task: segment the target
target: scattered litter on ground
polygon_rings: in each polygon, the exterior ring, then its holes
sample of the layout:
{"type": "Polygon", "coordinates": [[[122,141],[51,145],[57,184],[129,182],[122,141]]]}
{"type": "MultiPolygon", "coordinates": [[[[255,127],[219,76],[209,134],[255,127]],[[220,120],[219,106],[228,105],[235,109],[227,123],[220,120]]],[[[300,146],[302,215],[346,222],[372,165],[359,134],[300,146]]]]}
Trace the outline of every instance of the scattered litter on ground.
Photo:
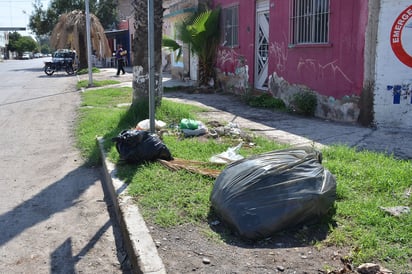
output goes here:
{"type": "Polygon", "coordinates": [[[235,161],[243,159],[244,157],[238,153],[243,143],[244,142],[240,142],[236,147],[230,147],[225,151],[219,154],[213,156],[208,160],[213,163],[226,164],[231,163],[235,161]]]}
{"type": "Polygon", "coordinates": [[[166,167],[173,171],[181,170],[183,169],[190,172],[199,174],[211,177],[212,178],[217,178],[217,176],[222,172],[219,170],[212,169],[204,167],[208,165],[208,163],[199,161],[189,160],[174,158],[174,159],[170,161],[166,161],[161,159],[158,159],[159,162],[166,167]]]}
{"type": "Polygon", "coordinates": [[[393,272],[377,264],[371,263],[366,263],[361,265],[356,268],[357,272],[361,274],[392,274],[393,272]]]}
{"type": "MultiPolygon", "coordinates": [[[[145,119],[145,120],[140,121],[137,125],[135,129],[137,130],[141,130],[148,131],[150,130],[150,121],[149,119],[145,119]]],[[[155,128],[156,130],[160,130],[166,127],[166,123],[160,120],[155,120],[155,128]]]]}
{"type": "Polygon", "coordinates": [[[382,210],[390,214],[391,215],[398,217],[404,214],[409,214],[410,212],[410,208],[406,206],[396,206],[394,207],[378,207],[382,210]]]}
{"type": "Polygon", "coordinates": [[[183,133],[185,137],[198,136],[205,135],[208,131],[208,129],[203,122],[191,119],[183,118],[180,122],[178,127],[183,133]]]}

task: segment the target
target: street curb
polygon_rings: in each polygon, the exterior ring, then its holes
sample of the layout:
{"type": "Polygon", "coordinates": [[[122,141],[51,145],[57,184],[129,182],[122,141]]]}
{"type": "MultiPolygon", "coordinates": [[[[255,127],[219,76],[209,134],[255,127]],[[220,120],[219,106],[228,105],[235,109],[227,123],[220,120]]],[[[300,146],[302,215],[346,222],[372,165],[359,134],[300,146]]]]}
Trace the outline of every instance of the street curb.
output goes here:
{"type": "Polygon", "coordinates": [[[120,225],[125,246],[133,272],[147,274],[151,273],[158,274],[165,274],[166,272],[164,265],[158,254],[157,249],[144,220],[140,213],[138,206],[133,201],[131,197],[127,195],[127,184],[117,178],[115,165],[107,159],[103,144],[104,139],[101,137],[97,137],[97,141],[101,155],[104,172],[104,182],[106,185],[108,194],[114,206],[117,221],[120,225]]]}

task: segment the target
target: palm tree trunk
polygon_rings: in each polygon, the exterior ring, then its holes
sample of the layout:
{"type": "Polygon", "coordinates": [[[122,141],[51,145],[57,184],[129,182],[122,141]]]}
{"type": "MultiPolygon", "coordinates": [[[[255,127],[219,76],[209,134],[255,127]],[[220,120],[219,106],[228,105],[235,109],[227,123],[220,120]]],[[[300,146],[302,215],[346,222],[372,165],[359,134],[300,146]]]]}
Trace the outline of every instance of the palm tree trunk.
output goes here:
{"type": "MultiPolygon", "coordinates": [[[[133,0],[132,3],[134,8],[135,30],[132,43],[133,65],[133,92],[132,107],[137,113],[139,118],[142,119],[148,118],[149,114],[149,87],[148,48],[148,29],[147,6],[147,0],[133,0]]],[[[163,91],[162,83],[161,64],[162,63],[161,56],[162,29],[163,19],[163,13],[162,0],[154,0],[154,27],[155,31],[154,35],[155,71],[155,105],[160,107],[163,91]]]]}
{"type": "Polygon", "coordinates": [[[77,35],[79,36],[78,38],[79,50],[77,54],[78,54],[79,58],[79,69],[84,69],[88,67],[88,57],[86,53],[87,53],[87,43],[85,42],[86,36],[83,32],[81,32],[77,35]]]}

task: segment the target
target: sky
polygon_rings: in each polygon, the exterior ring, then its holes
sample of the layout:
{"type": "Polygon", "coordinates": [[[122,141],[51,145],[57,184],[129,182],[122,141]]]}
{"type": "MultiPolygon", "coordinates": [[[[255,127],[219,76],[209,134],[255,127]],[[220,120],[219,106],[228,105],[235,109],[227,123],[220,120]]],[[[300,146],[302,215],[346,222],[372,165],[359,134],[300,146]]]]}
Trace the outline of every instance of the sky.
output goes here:
{"type": "MultiPolygon", "coordinates": [[[[33,11],[33,4],[36,0],[0,0],[0,27],[27,27],[29,20],[29,18],[33,11]]],[[[41,0],[43,6],[43,10],[47,8],[51,0],[41,0]]],[[[19,31],[20,34],[24,36],[31,35],[30,30],[28,32],[23,31],[19,31]]]]}

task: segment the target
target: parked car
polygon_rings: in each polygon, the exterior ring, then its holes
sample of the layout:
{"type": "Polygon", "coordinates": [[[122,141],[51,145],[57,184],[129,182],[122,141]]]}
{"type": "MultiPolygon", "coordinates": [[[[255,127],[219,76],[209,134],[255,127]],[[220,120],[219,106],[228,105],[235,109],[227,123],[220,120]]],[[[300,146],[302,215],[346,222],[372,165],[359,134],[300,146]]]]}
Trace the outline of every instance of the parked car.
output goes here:
{"type": "Polygon", "coordinates": [[[32,58],[32,54],[29,52],[24,52],[22,55],[22,59],[31,59],[32,58]]]}

